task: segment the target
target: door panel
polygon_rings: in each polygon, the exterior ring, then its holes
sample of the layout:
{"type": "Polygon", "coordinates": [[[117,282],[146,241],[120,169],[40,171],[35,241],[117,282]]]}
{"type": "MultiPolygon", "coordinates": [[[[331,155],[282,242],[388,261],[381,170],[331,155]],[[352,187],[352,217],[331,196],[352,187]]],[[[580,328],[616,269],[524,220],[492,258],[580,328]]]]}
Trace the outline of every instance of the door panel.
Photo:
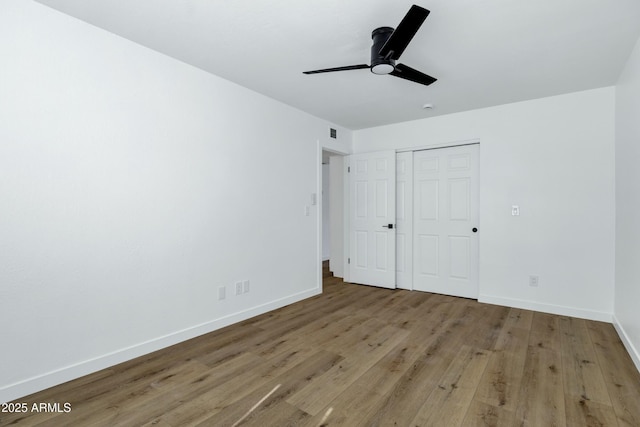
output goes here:
{"type": "Polygon", "coordinates": [[[418,239],[419,246],[417,249],[419,271],[422,276],[426,276],[439,277],[439,236],[433,235],[419,234],[418,239]]]}
{"type": "Polygon", "coordinates": [[[448,181],[449,189],[449,214],[450,212],[449,221],[470,221],[470,183],[468,178],[461,178],[459,179],[451,179],[448,181]]]}
{"type": "Polygon", "coordinates": [[[450,277],[461,279],[469,279],[469,254],[470,256],[469,247],[470,245],[469,238],[464,236],[449,236],[449,246],[450,254],[449,252],[450,268],[450,277]]]}
{"type": "Polygon", "coordinates": [[[376,242],[375,246],[376,252],[376,262],[375,266],[378,271],[385,271],[389,269],[388,261],[387,256],[387,246],[389,245],[388,236],[389,232],[385,232],[375,231],[376,242]]]}
{"type": "Polygon", "coordinates": [[[351,250],[349,268],[351,282],[395,289],[396,260],[395,245],[395,228],[386,228],[390,224],[395,225],[396,205],[396,160],[394,151],[378,152],[348,156],[351,167],[349,174],[350,186],[352,193],[350,215],[350,244],[351,250]]]}
{"type": "Polygon", "coordinates": [[[377,180],[375,184],[376,192],[375,200],[376,202],[376,218],[385,220],[389,215],[388,210],[388,201],[387,197],[388,193],[388,182],[385,180],[377,180]]]}
{"type": "Polygon", "coordinates": [[[422,220],[432,220],[437,221],[439,213],[439,180],[422,180],[418,182],[417,186],[419,193],[419,202],[420,212],[418,217],[422,220]]]}
{"type": "Polygon", "coordinates": [[[367,269],[368,267],[368,231],[356,230],[356,236],[355,255],[354,259],[357,261],[355,263],[358,268],[367,269]]]}
{"type": "Polygon", "coordinates": [[[478,225],[478,208],[479,198],[478,175],[478,145],[463,146],[414,152],[414,248],[413,261],[414,265],[413,284],[414,289],[438,293],[474,298],[478,297],[478,235],[471,230],[478,225]]]}
{"type": "Polygon", "coordinates": [[[413,278],[413,163],[413,152],[404,152],[396,154],[396,284],[398,288],[411,290],[413,278]]]}

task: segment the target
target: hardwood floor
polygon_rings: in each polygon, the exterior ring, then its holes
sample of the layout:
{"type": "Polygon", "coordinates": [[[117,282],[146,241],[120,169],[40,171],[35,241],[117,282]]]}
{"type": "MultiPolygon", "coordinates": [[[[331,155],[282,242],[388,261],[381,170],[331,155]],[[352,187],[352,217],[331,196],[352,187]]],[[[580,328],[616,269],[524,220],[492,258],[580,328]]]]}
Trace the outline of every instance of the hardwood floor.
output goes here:
{"type": "Polygon", "coordinates": [[[640,426],[640,376],[610,324],[484,304],[470,300],[439,295],[346,284],[330,276],[325,278],[324,294],[18,400],[29,403],[71,403],[71,413],[0,414],[0,425],[87,426],[392,426],[640,426]]]}

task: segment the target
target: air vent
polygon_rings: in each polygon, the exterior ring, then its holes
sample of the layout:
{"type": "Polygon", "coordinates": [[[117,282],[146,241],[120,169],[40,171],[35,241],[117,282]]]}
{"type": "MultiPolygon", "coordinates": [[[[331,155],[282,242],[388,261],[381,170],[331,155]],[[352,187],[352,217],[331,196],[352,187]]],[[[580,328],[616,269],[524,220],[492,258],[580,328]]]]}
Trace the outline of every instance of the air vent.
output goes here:
{"type": "Polygon", "coordinates": [[[337,137],[337,130],[333,128],[330,128],[330,137],[334,139],[338,138],[337,137]]]}

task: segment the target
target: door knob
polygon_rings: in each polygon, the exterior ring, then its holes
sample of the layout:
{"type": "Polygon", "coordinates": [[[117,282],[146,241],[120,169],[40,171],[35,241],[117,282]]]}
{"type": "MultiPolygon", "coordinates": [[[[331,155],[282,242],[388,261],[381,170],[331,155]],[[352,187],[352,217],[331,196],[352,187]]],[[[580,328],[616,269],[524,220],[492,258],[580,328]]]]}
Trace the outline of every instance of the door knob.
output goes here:
{"type": "Polygon", "coordinates": [[[387,225],[383,225],[383,228],[393,229],[394,228],[393,224],[389,224],[387,225]]]}
{"type": "Polygon", "coordinates": [[[472,231],[475,233],[479,230],[475,227],[471,229],[473,230],[472,231]]]}

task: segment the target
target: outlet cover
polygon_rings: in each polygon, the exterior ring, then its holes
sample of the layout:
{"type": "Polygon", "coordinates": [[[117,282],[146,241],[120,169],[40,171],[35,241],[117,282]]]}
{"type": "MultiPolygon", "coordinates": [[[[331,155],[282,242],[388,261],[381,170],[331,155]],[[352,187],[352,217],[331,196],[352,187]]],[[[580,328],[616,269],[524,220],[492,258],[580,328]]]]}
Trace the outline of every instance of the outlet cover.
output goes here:
{"type": "Polygon", "coordinates": [[[250,290],[250,282],[249,280],[245,280],[243,283],[243,291],[244,293],[248,293],[250,290]]]}
{"type": "Polygon", "coordinates": [[[224,300],[226,297],[226,287],[222,286],[223,287],[219,287],[218,292],[218,299],[220,300],[224,300]]]}
{"type": "Polygon", "coordinates": [[[539,281],[539,276],[535,276],[533,275],[529,277],[529,286],[534,287],[538,287],[539,281]]]}
{"type": "Polygon", "coordinates": [[[243,292],[243,286],[242,282],[236,282],[235,287],[236,291],[236,295],[241,295],[243,292]]]}

